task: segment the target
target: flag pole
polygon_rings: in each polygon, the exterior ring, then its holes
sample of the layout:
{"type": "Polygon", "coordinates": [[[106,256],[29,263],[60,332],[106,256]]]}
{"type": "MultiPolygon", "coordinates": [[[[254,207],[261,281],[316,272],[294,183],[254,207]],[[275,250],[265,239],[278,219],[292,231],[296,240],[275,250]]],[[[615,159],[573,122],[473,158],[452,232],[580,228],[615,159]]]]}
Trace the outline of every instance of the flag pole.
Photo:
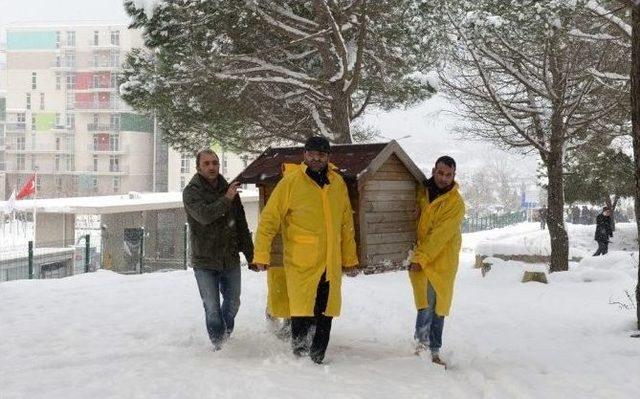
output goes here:
{"type": "Polygon", "coordinates": [[[36,237],[37,227],[37,217],[36,219],[37,213],[36,205],[37,191],[37,181],[38,177],[37,172],[37,167],[34,174],[34,183],[33,181],[34,187],[33,209],[33,225],[34,230],[33,231],[33,235],[34,247],[38,246],[37,245],[36,237]]]}

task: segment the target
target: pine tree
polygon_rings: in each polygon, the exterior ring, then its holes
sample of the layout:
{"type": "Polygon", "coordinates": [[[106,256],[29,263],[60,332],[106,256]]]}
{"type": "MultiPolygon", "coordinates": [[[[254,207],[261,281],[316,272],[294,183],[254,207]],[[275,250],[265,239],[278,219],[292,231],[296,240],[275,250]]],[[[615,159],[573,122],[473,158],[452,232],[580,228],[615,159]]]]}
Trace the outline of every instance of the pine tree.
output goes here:
{"type": "Polygon", "coordinates": [[[124,6],[133,19],[132,27],[142,29],[147,50],[133,50],[127,57],[121,82],[121,97],[138,111],[154,111],[170,144],[180,149],[191,149],[214,140],[235,149],[250,150],[260,149],[267,144],[304,141],[310,135],[322,135],[337,143],[347,143],[358,139],[358,131],[352,131],[352,124],[370,105],[387,109],[414,104],[427,98],[435,91],[426,74],[433,65],[440,32],[432,23],[421,18],[422,1],[408,0],[375,1],[369,0],[258,0],[248,1],[226,0],[163,0],[150,13],[136,6],[137,1],[127,0],[124,6]]]}

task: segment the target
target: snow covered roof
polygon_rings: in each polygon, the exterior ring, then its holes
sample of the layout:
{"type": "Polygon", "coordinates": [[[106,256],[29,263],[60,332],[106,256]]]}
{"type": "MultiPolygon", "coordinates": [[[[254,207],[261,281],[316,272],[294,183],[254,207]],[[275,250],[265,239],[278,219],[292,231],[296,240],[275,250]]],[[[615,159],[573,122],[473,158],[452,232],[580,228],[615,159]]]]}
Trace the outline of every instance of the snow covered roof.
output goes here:
{"type": "MultiPolygon", "coordinates": [[[[426,179],[424,175],[394,139],[387,143],[353,144],[331,145],[330,162],[336,166],[343,177],[348,181],[360,180],[373,173],[393,154],[398,157],[413,176],[419,181],[426,179]]],[[[265,183],[276,183],[281,177],[283,163],[300,163],[303,159],[303,147],[287,147],[273,148],[269,147],[241,173],[236,180],[242,183],[258,184],[265,183]]]]}
{"type": "MultiPolygon", "coordinates": [[[[15,205],[17,210],[29,211],[35,207],[38,213],[59,213],[82,214],[108,214],[152,210],[175,209],[183,207],[182,192],[146,193],[131,193],[125,195],[82,197],[54,198],[16,201],[15,205]]],[[[240,194],[244,201],[257,201],[258,193],[253,190],[245,190],[240,194]]],[[[5,201],[1,201],[0,209],[4,209],[5,201]]]]}

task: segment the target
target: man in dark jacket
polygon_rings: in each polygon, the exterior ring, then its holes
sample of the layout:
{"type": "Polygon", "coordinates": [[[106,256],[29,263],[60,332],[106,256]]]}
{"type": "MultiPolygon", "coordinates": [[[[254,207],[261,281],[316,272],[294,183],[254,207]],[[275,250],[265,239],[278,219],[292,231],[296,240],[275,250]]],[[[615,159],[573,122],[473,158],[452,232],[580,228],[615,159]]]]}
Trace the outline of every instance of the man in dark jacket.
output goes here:
{"type": "Polygon", "coordinates": [[[611,213],[609,207],[604,207],[602,213],[597,216],[596,223],[595,239],[598,244],[598,249],[593,256],[597,256],[607,254],[608,250],[609,238],[613,236],[611,218],[611,213]]]}
{"type": "Polygon", "coordinates": [[[243,253],[248,262],[252,262],[253,246],[243,207],[237,192],[240,183],[234,182],[229,184],[219,172],[219,158],[211,149],[199,151],[196,158],[196,166],[197,172],[183,191],[183,200],[190,229],[190,237],[192,264],[205,311],[205,318],[208,334],[215,350],[219,350],[234,328],[234,320],[240,305],[241,278],[239,252],[243,253]],[[219,299],[222,295],[222,305],[219,299]]]}

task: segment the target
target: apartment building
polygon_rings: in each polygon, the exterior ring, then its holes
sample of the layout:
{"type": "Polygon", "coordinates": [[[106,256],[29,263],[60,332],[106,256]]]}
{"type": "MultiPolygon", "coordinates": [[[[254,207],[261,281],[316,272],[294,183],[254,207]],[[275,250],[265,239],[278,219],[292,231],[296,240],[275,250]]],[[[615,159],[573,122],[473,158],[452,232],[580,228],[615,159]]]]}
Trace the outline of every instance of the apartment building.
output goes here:
{"type": "Polygon", "coordinates": [[[6,34],[6,108],[5,143],[6,185],[9,190],[20,186],[34,171],[38,172],[38,197],[47,197],[116,194],[132,191],[149,191],[153,189],[154,126],[150,119],[135,113],[119,98],[116,81],[126,54],[132,47],[142,47],[142,39],[138,32],[127,29],[126,25],[88,25],[77,24],[65,26],[24,26],[8,28],[6,34]]]}

